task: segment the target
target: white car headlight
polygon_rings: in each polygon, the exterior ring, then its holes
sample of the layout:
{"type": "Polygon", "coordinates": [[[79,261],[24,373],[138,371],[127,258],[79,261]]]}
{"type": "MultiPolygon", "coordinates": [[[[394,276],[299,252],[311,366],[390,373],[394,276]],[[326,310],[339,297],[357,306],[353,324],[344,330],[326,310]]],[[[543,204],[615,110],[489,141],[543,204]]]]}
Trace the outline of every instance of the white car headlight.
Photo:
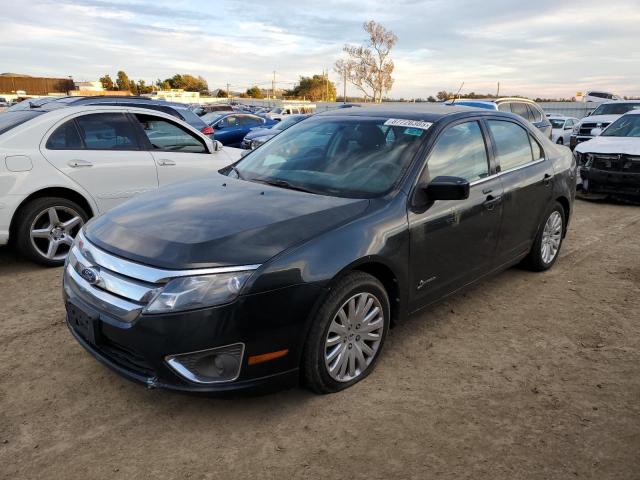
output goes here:
{"type": "Polygon", "coordinates": [[[175,278],[159,289],[145,308],[143,313],[162,313],[189,310],[218,305],[229,302],[236,298],[254,271],[244,271],[231,273],[175,278]]]}
{"type": "Polygon", "coordinates": [[[575,135],[577,135],[579,132],[580,128],[580,124],[576,124],[573,129],[572,133],[575,135]]]}

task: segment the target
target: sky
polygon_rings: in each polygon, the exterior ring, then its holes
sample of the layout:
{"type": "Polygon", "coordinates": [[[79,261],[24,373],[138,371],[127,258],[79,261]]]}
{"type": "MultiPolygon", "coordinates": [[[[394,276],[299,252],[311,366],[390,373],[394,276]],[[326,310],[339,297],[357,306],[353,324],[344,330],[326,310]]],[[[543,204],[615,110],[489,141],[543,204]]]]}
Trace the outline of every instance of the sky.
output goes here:
{"type": "MultiPolygon", "coordinates": [[[[291,88],[300,75],[320,74],[325,67],[342,92],[340,78],[331,70],[346,44],[361,44],[367,39],[361,24],[373,19],[397,34],[399,40],[391,55],[395,63],[394,86],[387,95],[394,98],[425,98],[441,90],[457,91],[464,81],[462,92],[495,93],[499,81],[502,94],[549,98],[570,97],[588,89],[601,89],[622,95],[640,96],[640,0],[535,0],[407,0],[388,2],[377,0],[327,0],[320,2],[281,0],[202,1],[182,0],[144,2],[135,0],[110,1],[102,0],[0,0],[0,71],[42,76],[71,76],[77,81],[96,80],[107,72],[114,76],[122,68],[132,79],[144,79],[147,83],[182,72],[206,77],[211,89],[224,88],[228,82],[238,92],[256,84],[269,89],[274,70],[278,88],[291,88]]],[[[356,88],[348,87],[348,95],[357,94],[356,88]]]]}

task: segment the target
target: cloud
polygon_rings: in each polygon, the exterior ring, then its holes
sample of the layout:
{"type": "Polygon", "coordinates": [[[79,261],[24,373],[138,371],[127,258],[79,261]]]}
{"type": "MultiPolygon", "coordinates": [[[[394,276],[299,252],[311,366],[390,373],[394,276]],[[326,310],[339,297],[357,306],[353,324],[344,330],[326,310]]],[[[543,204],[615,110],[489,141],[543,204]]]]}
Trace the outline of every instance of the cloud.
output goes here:
{"type": "Polygon", "coordinates": [[[600,0],[516,2],[509,0],[456,0],[404,0],[388,3],[371,0],[327,0],[321,4],[307,1],[272,0],[268,2],[254,0],[207,2],[185,0],[144,2],[133,0],[28,0],[6,4],[0,38],[0,54],[5,70],[37,75],[70,75],[79,80],[92,80],[123,68],[131,77],[149,82],[181,72],[205,76],[213,89],[230,82],[236,91],[255,84],[269,86],[275,69],[280,86],[288,87],[301,75],[313,75],[328,67],[334,80],[340,81],[331,69],[344,44],[363,42],[362,22],[373,18],[398,34],[399,41],[393,53],[396,80],[391,95],[397,97],[425,97],[440,90],[455,91],[465,81],[464,91],[494,92],[498,81],[504,94],[568,97],[588,88],[599,88],[627,95],[640,95],[637,79],[640,72],[637,26],[640,22],[640,11],[633,0],[612,0],[604,4],[600,0]]]}

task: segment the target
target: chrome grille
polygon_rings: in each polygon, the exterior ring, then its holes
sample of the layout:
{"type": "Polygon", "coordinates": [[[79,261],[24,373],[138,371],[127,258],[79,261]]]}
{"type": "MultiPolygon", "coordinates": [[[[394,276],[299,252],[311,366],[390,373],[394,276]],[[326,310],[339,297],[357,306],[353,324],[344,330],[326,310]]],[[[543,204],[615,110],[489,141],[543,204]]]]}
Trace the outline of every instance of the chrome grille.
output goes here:
{"type": "Polygon", "coordinates": [[[604,130],[611,122],[602,122],[598,123],[592,122],[587,122],[580,125],[579,135],[593,137],[591,130],[595,128],[600,128],[604,130]]]}

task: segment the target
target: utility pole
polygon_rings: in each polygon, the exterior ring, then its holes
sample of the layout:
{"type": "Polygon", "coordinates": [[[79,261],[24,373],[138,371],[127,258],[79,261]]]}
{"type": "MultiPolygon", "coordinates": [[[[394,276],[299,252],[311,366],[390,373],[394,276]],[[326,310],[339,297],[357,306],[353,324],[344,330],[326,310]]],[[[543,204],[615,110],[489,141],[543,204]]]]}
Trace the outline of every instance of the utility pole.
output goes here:
{"type": "Polygon", "coordinates": [[[499,98],[500,92],[500,82],[498,82],[497,85],[497,90],[496,97],[499,98]]]}
{"type": "Polygon", "coordinates": [[[272,89],[272,97],[275,101],[275,83],[276,71],[273,71],[272,89]]]}
{"type": "Polygon", "coordinates": [[[228,100],[230,97],[230,85],[228,82],[226,85],[226,94],[228,100]]]}
{"type": "Polygon", "coordinates": [[[343,103],[347,103],[346,91],[347,89],[347,70],[345,67],[344,71],[344,75],[343,92],[343,103]]]}
{"type": "Polygon", "coordinates": [[[328,68],[326,69],[325,80],[325,89],[326,101],[329,102],[329,91],[328,87],[329,83],[328,76],[328,68]]]}

